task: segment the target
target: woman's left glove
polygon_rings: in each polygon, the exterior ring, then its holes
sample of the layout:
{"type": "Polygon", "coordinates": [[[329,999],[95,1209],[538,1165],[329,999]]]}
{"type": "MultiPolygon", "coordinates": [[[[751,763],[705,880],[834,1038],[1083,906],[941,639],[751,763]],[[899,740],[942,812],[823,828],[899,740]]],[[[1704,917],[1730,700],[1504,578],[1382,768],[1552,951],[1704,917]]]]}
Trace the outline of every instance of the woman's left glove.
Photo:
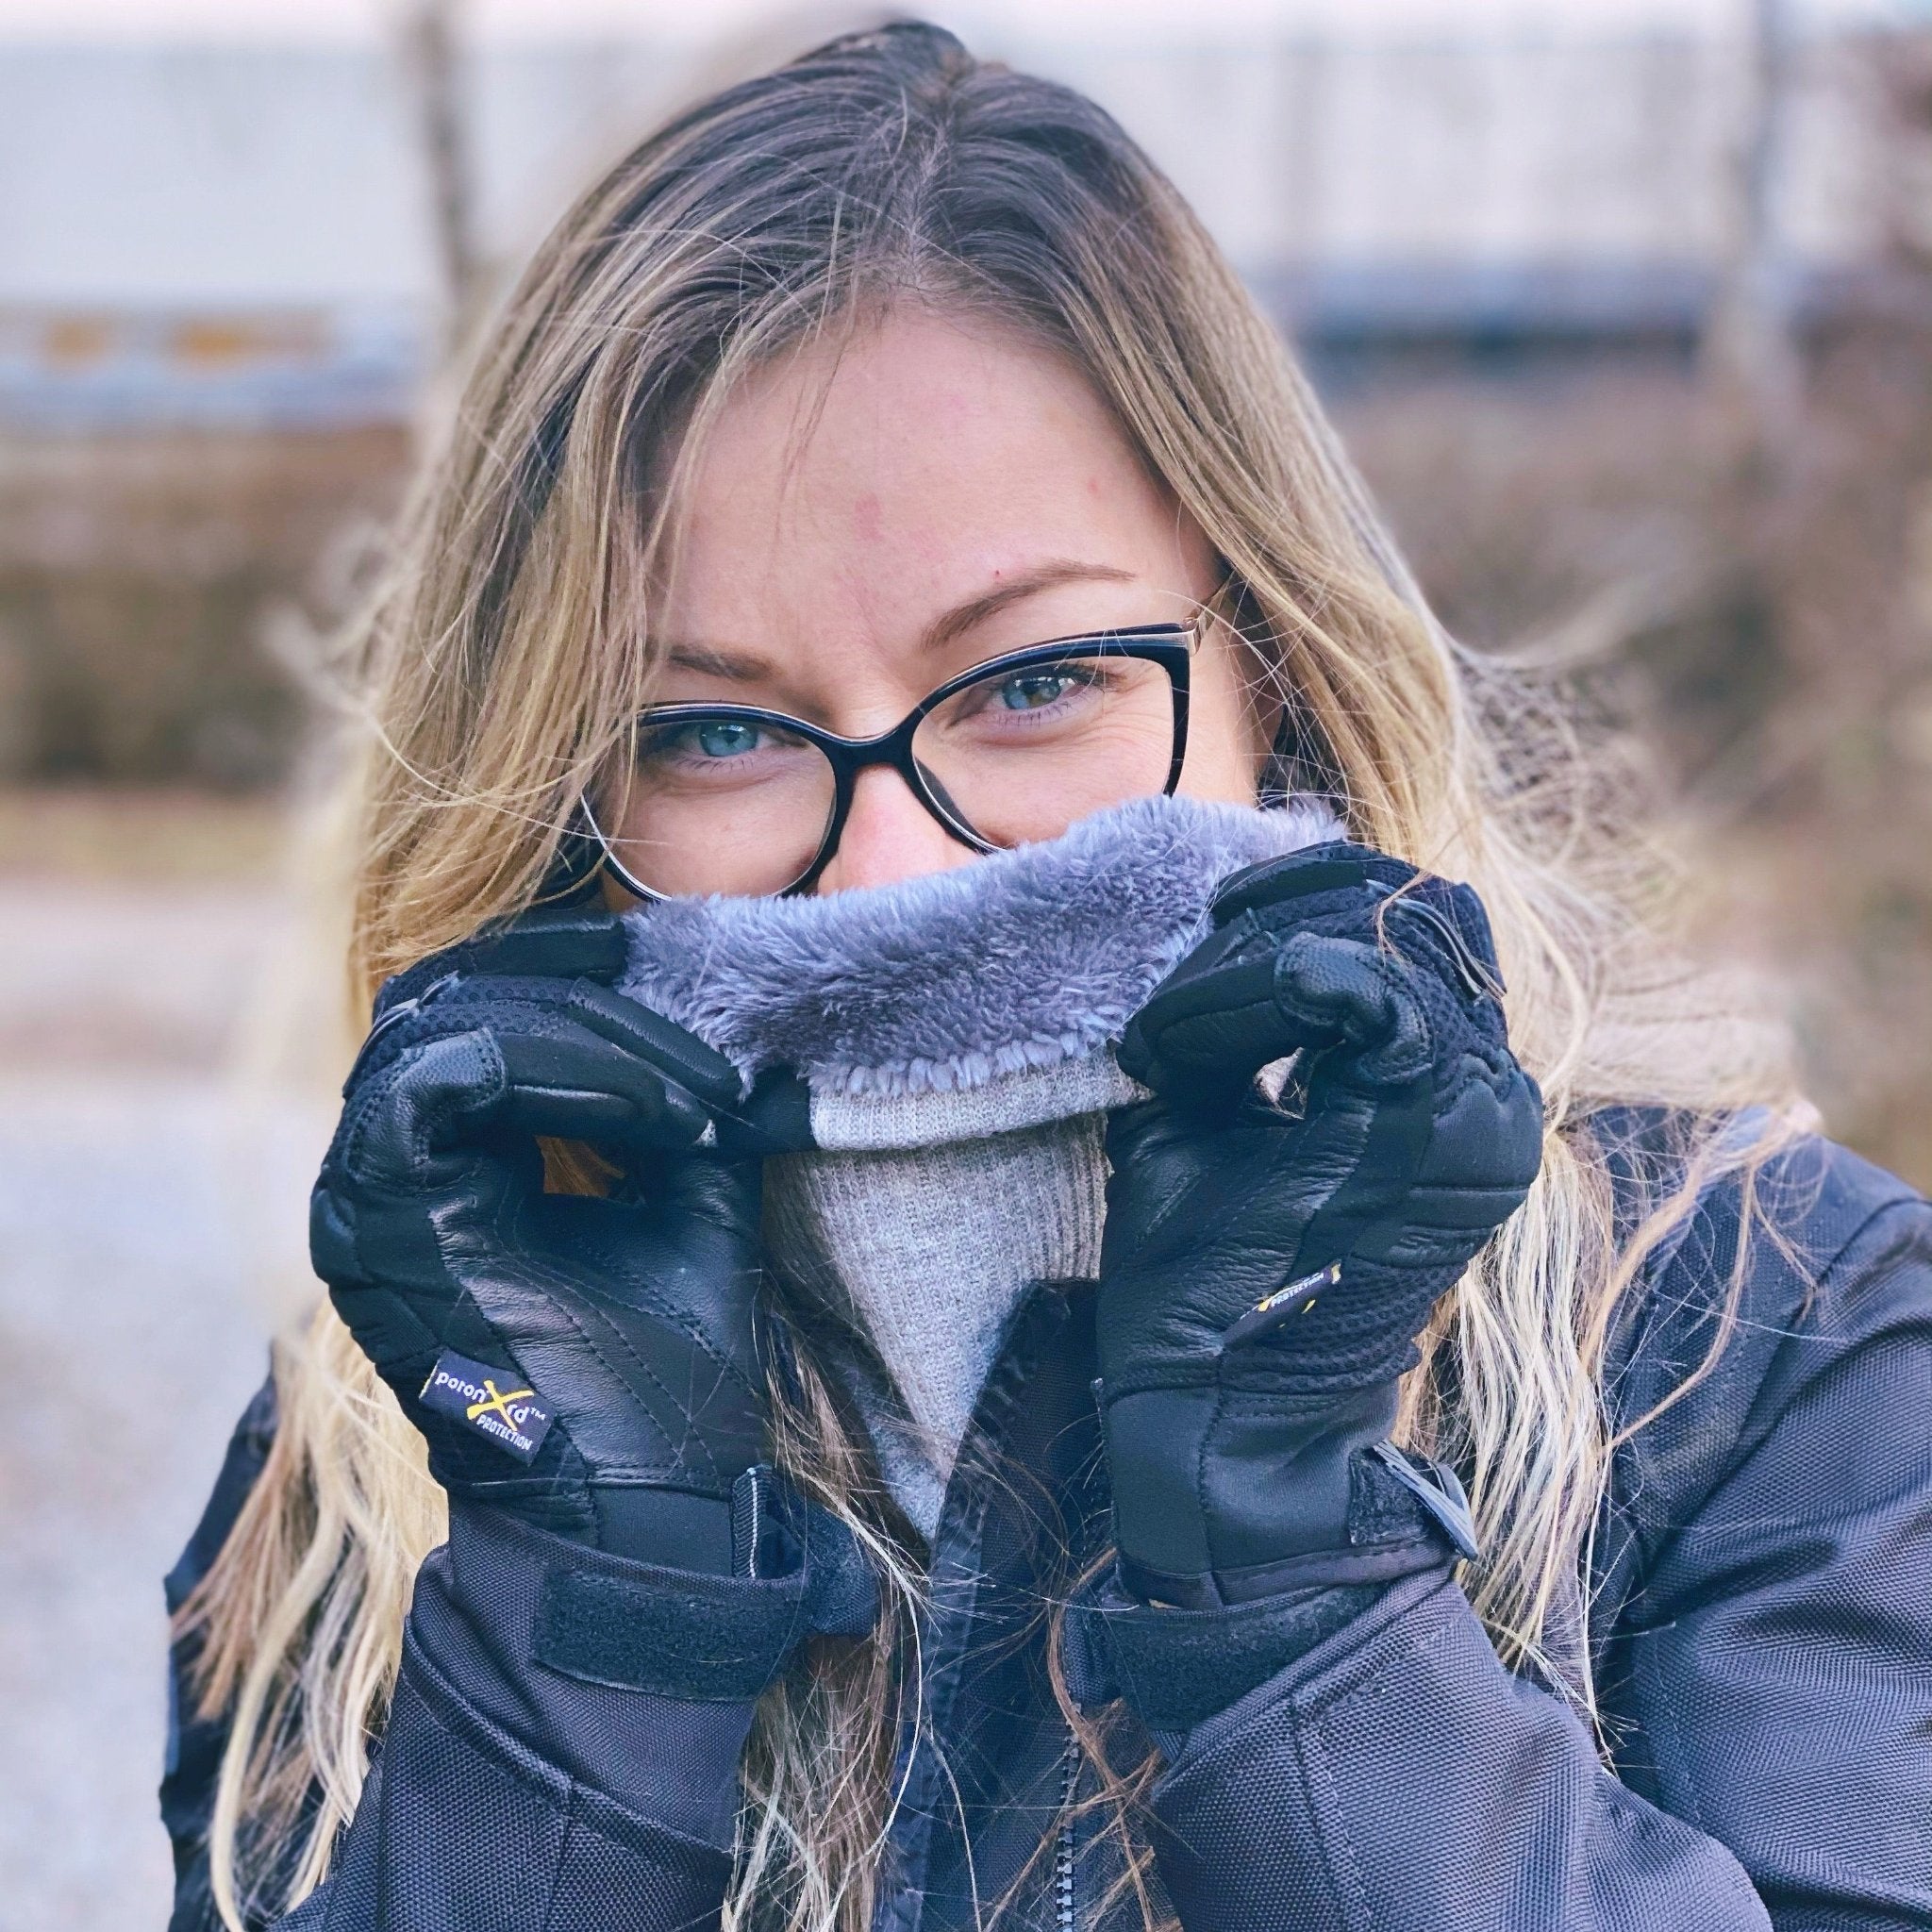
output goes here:
{"type": "MultiPolygon", "coordinates": [[[[1357,846],[1337,841],[1247,870],[1216,895],[1212,931],[1137,1015],[1119,1052],[1121,1066],[1158,1096],[1114,1116],[1098,1310],[1102,1410],[1123,1584],[1135,1598],[1196,1608],[1250,1601],[1321,1576],[1323,1557],[1361,1540],[1362,1457],[1392,1425],[1397,1384],[1434,1304],[1525,1195],[1541,1162],[1541,1096],[1508,1050],[1493,945],[1475,894],[1357,846]],[[1269,1099],[1257,1075],[1292,1057],[1284,1091],[1269,1099]]],[[[1417,1474],[1396,1457],[1391,1474],[1413,1487],[1417,1474]]]]}
{"type": "Polygon", "coordinates": [[[415,968],[384,989],[374,1028],[344,1088],[344,1111],[311,1199],[311,1257],[342,1319],[428,1442],[431,1472],[454,1498],[485,1505],[597,1548],[681,1569],[733,1572],[733,1487],[765,1454],[769,1407],[753,1317],[758,1276],[759,1166],[704,1145],[741,1096],[737,1071],[700,1040],[608,989],[625,958],[621,925],[602,913],[540,913],[415,968]],[[545,1193],[538,1135],[591,1142],[617,1157],[631,1178],[613,1199],[545,1193]]]}

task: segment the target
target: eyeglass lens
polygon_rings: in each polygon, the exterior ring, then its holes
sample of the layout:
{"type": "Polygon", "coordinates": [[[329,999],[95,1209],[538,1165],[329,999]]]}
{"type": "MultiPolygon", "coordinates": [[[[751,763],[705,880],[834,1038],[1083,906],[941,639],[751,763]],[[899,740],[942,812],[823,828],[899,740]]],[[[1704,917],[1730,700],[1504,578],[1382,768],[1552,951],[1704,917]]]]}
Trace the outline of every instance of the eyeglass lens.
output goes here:
{"type": "MultiPolygon", "coordinates": [[[[994,672],[955,692],[925,714],[915,728],[910,750],[923,785],[939,811],[989,845],[1002,848],[1056,837],[1087,813],[1166,788],[1174,751],[1174,697],[1167,671],[1154,660],[1117,655],[1076,656],[994,672]]],[[[783,891],[811,872],[837,808],[838,777],[830,757],[814,741],[767,720],[679,708],[676,716],[641,721],[627,766],[599,796],[599,819],[615,857],[635,880],[660,894],[764,895],[783,891]]]]}

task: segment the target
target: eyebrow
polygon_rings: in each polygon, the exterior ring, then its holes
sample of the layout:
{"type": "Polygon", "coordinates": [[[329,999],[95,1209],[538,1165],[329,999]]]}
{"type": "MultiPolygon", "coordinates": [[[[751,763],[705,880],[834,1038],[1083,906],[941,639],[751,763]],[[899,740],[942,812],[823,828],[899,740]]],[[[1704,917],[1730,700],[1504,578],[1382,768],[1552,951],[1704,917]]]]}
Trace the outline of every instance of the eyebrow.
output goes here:
{"type": "Polygon", "coordinates": [[[959,605],[933,621],[926,628],[921,642],[925,650],[934,652],[967,633],[1008,607],[1043,591],[1074,582],[1134,582],[1133,573],[1115,566],[1068,559],[1049,559],[1024,571],[983,594],[959,605]]]}
{"type": "Polygon", "coordinates": [[[693,643],[678,643],[670,647],[666,654],[666,661],[684,669],[735,682],[754,683],[774,678],[776,671],[771,661],[755,654],[693,643]]]}
{"type": "MultiPolygon", "coordinates": [[[[927,625],[921,638],[921,648],[927,653],[940,650],[1014,604],[1050,589],[1075,582],[1133,582],[1135,574],[1116,566],[1063,558],[1043,560],[941,614],[927,625]]],[[[777,669],[770,659],[754,653],[689,641],[669,646],[665,661],[681,668],[735,683],[751,684],[776,678],[777,669]]]]}

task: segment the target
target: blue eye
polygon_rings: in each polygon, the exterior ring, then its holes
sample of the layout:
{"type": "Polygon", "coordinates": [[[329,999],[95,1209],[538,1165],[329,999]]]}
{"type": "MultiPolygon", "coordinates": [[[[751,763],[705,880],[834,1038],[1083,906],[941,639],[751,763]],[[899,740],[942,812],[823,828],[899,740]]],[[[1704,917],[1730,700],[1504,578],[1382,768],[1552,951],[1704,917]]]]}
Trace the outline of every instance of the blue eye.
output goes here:
{"type": "Polygon", "coordinates": [[[755,724],[740,720],[718,719],[700,722],[690,728],[691,740],[699,751],[708,758],[727,758],[741,756],[757,749],[764,734],[755,724]]]}
{"type": "Polygon", "coordinates": [[[1008,710],[1028,710],[1041,708],[1058,701],[1080,680],[1065,671],[1048,670],[1012,675],[1001,681],[998,688],[998,700],[1008,710]]]}
{"type": "Polygon", "coordinates": [[[823,765],[824,759],[809,744],[776,725],[753,717],[701,712],[691,717],[647,720],[634,753],[634,771],[651,786],[742,786],[776,781],[823,765]]]}
{"type": "Polygon", "coordinates": [[[700,717],[655,725],[643,735],[639,749],[641,763],[656,765],[674,764],[689,766],[737,761],[772,748],[774,736],[757,722],[728,717],[700,717]]]}

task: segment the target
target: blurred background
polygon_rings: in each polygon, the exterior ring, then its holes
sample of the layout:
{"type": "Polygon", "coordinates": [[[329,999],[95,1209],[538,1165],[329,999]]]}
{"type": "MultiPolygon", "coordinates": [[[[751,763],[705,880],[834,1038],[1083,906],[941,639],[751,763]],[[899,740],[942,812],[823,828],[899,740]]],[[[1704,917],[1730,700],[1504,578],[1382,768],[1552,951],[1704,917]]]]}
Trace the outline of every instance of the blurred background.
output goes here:
{"type": "MultiPolygon", "coordinates": [[[[581,179],[682,96],[854,24],[841,9],[777,12],[749,0],[0,0],[0,1348],[10,1417],[0,1483],[1,1927],[42,1932],[163,1923],[169,1874],[152,1796],[163,1738],[159,1576],[186,1537],[274,1326],[304,1301],[304,1197],[325,1131],[336,950],[296,835],[315,789],[313,648],[361,580],[452,349],[581,179]]],[[[1632,724],[1668,797],[1711,936],[1776,970],[1829,1128],[1924,1186],[1932,1174],[1932,0],[991,0],[932,8],[973,45],[1079,84],[1117,112],[1190,194],[1307,361],[1445,617],[1472,643],[1574,663],[1598,716],[1632,724]]]]}

